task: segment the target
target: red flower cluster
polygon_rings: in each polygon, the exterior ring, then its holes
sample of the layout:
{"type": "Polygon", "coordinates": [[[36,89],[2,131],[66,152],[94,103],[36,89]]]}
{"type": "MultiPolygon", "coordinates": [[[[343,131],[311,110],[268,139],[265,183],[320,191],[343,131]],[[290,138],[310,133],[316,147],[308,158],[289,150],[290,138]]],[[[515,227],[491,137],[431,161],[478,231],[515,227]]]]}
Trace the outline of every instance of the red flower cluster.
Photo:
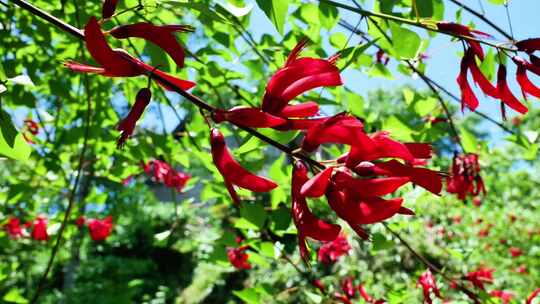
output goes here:
{"type": "Polygon", "coordinates": [[[230,262],[235,268],[240,270],[245,269],[251,269],[251,265],[248,261],[249,256],[245,251],[250,247],[247,245],[246,245],[236,248],[227,248],[227,256],[230,262]]]}
{"type": "Polygon", "coordinates": [[[12,217],[11,217],[5,225],[4,228],[5,226],[6,231],[10,238],[15,239],[17,239],[24,236],[23,229],[20,225],[20,221],[18,218],[12,217]]]}
{"type": "Polygon", "coordinates": [[[453,159],[452,167],[450,172],[451,176],[447,179],[447,190],[448,192],[457,194],[458,198],[465,201],[467,195],[475,196],[486,192],[482,178],[480,175],[480,167],[477,154],[469,153],[470,154],[455,155],[453,159]]]}
{"type": "Polygon", "coordinates": [[[31,237],[35,240],[45,241],[49,239],[49,236],[47,232],[47,220],[45,216],[39,215],[31,224],[30,222],[26,224],[27,229],[28,228],[32,225],[31,237]]]}
{"type": "MultiPolygon", "coordinates": [[[[528,108],[511,92],[506,79],[507,73],[506,66],[500,62],[497,73],[497,84],[493,85],[483,74],[479,68],[476,58],[481,63],[484,59],[484,52],[479,42],[472,39],[479,36],[490,37],[488,34],[473,30],[466,26],[454,23],[442,22],[437,24],[439,29],[445,31],[465,36],[470,38],[463,38],[469,45],[462,59],[460,72],[457,78],[457,82],[460,88],[462,97],[462,110],[466,106],[474,111],[479,104],[478,100],[468,82],[467,77],[468,71],[470,71],[474,81],[485,95],[500,100],[503,111],[503,118],[505,118],[504,105],[508,106],[518,112],[524,114],[528,112],[528,108]]],[[[513,62],[517,65],[516,80],[522,89],[523,97],[527,100],[527,93],[540,99],[540,88],[534,85],[527,76],[528,70],[540,76],[540,59],[532,54],[535,51],[540,50],[540,38],[522,40],[515,43],[518,51],[529,53],[530,62],[517,55],[512,57],[513,62]]]]}
{"type": "Polygon", "coordinates": [[[112,216],[108,216],[103,219],[87,219],[83,216],[80,216],[75,222],[78,227],[81,228],[85,225],[87,226],[91,237],[94,241],[103,241],[107,239],[111,235],[113,227],[113,220],[112,216]]]}
{"type": "Polygon", "coordinates": [[[514,296],[512,293],[500,290],[494,290],[489,293],[492,297],[500,298],[503,304],[507,304],[511,302],[514,297],[514,296]]]}
{"type": "Polygon", "coordinates": [[[494,269],[483,267],[483,266],[476,270],[477,271],[469,272],[464,278],[464,280],[470,281],[474,286],[483,290],[485,290],[484,282],[485,283],[493,283],[493,272],[496,270],[494,269]]]}
{"type": "Polygon", "coordinates": [[[319,248],[318,253],[318,261],[327,264],[331,264],[336,262],[340,256],[347,255],[351,248],[350,244],[349,244],[345,235],[341,234],[337,238],[330,242],[326,242],[324,245],[319,248]]]}
{"type": "MultiPolygon", "coordinates": [[[[158,26],[148,23],[139,23],[115,27],[109,32],[103,33],[99,22],[95,17],[91,17],[84,29],[84,35],[87,48],[92,57],[100,66],[96,67],[83,64],[68,60],[64,65],[73,71],[85,73],[96,73],[108,77],[133,77],[152,73],[165,81],[156,80],[159,85],[168,90],[172,90],[171,84],[183,90],[187,90],[193,87],[195,83],[177,78],[145,63],[139,59],[132,56],[123,49],[111,49],[105,38],[105,34],[109,34],[118,39],[134,37],[144,39],[157,45],[170,55],[179,67],[184,67],[184,50],[173,35],[176,32],[183,32],[192,31],[191,27],[180,25],[170,25],[158,26]]],[[[151,95],[149,89],[142,89],[137,95],[136,103],[128,116],[119,124],[118,129],[123,132],[118,141],[118,146],[122,146],[127,139],[132,133],[137,121],[150,101],[151,95]]],[[[102,19],[108,19],[113,15],[118,1],[104,1],[102,19]]]]}
{"type": "Polygon", "coordinates": [[[528,297],[526,301],[526,304],[532,304],[533,299],[534,299],[538,296],[540,295],[540,288],[538,288],[532,292],[528,297]]]}
{"type": "Polygon", "coordinates": [[[29,132],[32,136],[36,136],[38,134],[39,130],[39,126],[36,122],[31,119],[25,119],[24,122],[25,128],[27,132],[23,132],[22,134],[24,138],[28,143],[33,144],[34,142],[31,137],[31,136],[28,135],[29,132]]]}
{"type": "Polygon", "coordinates": [[[22,237],[26,237],[30,236],[32,239],[40,241],[46,241],[50,238],[47,232],[47,219],[44,215],[39,215],[32,221],[26,222],[22,228],[20,224],[20,219],[13,217],[9,218],[8,222],[3,226],[11,239],[17,239],[22,237]],[[31,228],[30,232],[27,231],[31,228]]]}
{"type": "Polygon", "coordinates": [[[341,282],[341,289],[343,293],[335,292],[334,297],[339,301],[345,304],[351,304],[353,299],[357,298],[356,293],[357,288],[360,295],[366,303],[378,304],[382,304],[387,302],[385,300],[381,299],[376,300],[368,294],[364,287],[361,283],[355,287],[353,283],[353,277],[348,277],[341,282]]]}
{"type": "Polygon", "coordinates": [[[158,183],[162,183],[167,187],[176,189],[180,193],[184,187],[191,177],[191,175],[177,171],[170,165],[164,161],[158,160],[153,160],[146,163],[142,163],[142,167],[146,174],[152,177],[154,181],[158,183]]]}
{"type": "Polygon", "coordinates": [[[523,253],[523,252],[520,248],[516,247],[511,247],[510,246],[509,251],[512,257],[516,258],[517,257],[521,256],[523,253]]]}
{"type": "Polygon", "coordinates": [[[430,296],[430,291],[431,289],[437,298],[443,299],[437,286],[436,285],[436,281],[433,275],[429,269],[427,269],[419,278],[417,284],[421,286],[423,290],[424,299],[424,303],[428,303],[430,304],[432,303],[431,294],[430,296]]]}

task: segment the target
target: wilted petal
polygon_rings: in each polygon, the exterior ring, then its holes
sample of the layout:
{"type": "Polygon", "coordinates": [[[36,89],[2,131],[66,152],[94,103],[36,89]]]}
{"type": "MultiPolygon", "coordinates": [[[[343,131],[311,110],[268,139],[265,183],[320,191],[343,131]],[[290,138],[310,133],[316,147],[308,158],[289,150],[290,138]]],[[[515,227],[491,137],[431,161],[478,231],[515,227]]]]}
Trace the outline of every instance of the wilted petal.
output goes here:
{"type": "Polygon", "coordinates": [[[304,183],[301,188],[301,195],[305,197],[321,197],[325,193],[327,188],[330,181],[330,178],[333,172],[334,167],[329,167],[319,173],[304,183]]]}
{"type": "Polygon", "coordinates": [[[150,41],[162,49],[170,55],[179,67],[183,67],[184,65],[185,52],[174,36],[174,32],[187,32],[192,31],[191,27],[180,25],[173,25],[157,26],[150,23],[142,22],[133,24],[119,26],[112,29],[109,33],[115,38],[120,39],[135,37],[141,38],[150,41]]]}
{"type": "Polygon", "coordinates": [[[221,174],[226,182],[255,192],[267,192],[277,187],[277,184],[266,178],[258,176],[246,170],[235,160],[226,146],[223,135],[216,129],[211,129],[211,147],[213,160],[218,170],[221,174]]]}
{"type": "Polygon", "coordinates": [[[223,121],[229,121],[236,125],[255,128],[263,128],[274,127],[285,124],[286,120],[280,117],[275,116],[264,112],[257,108],[243,107],[236,107],[226,111],[224,110],[216,110],[213,114],[213,118],[216,123],[219,123],[223,121]]]}

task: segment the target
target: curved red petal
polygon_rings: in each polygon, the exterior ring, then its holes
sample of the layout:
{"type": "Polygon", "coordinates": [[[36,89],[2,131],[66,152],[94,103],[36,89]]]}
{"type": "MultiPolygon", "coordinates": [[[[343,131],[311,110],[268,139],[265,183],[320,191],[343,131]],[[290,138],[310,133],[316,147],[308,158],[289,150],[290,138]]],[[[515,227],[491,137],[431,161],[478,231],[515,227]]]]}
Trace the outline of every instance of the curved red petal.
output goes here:
{"type": "Polygon", "coordinates": [[[118,39],[123,39],[133,37],[141,38],[151,42],[159,47],[169,54],[176,64],[180,67],[184,66],[185,53],[183,47],[178,42],[173,33],[176,31],[185,31],[185,27],[180,25],[174,26],[169,25],[165,26],[157,26],[150,23],[142,22],[134,24],[124,25],[113,28],[110,32],[112,36],[118,39]]]}
{"type": "Polygon", "coordinates": [[[282,93],[281,98],[288,101],[293,99],[298,96],[312,89],[320,87],[325,87],[338,86],[343,84],[339,73],[339,69],[332,65],[334,69],[333,71],[311,75],[298,79],[287,87],[282,93]]]}
{"type": "Polygon", "coordinates": [[[307,102],[295,105],[286,105],[283,109],[278,115],[290,118],[291,117],[296,117],[300,118],[313,116],[318,114],[319,110],[319,105],[313,101],[307,102]]]}
{"type": "Polygon", "coordinates": [[[307,45],[308,41],[308,40],[304,38],[305,39],[301,39],[293,49],[289,55],[285,64],[285,66],[289,66],[290,65],[295,61],[297,60],[300,53],[305,47],[307,45]]]}
{"type": "Polygon", "coordinates": [[[518,49],[520,51],[531,53],[537,50],[540,50],[540,38],[531,38],[533,39],[528,39],[516,42],[515,45],[518,49]]]}
{"type": "Polygon", "coordinates": [[[257,128],[261,128],[276,127],[285,124],[286,120],[280,117],[275,116],[264,112],[257,108],[243,107],[237,107],[231,109],[227,111],[221,110],[216,111],[213,116],[215,121],[218,123],[222,121],[229,121],[237,125],[248,127],[257,128]]]}
{"type": "Polygon", "coordinates": [[[537,298],[536,297],[540,295],[540,288],[538,288],[535,290],[527,297],[526,304],[532,304],[533,299],[537,298]]]}
{"type": "Polygon", "coordinates": [[[328,223],[318,218],[310,211],[304,196],[301,195],[301,187],[308,181],[307,168],[302,162],[297,162],[293,167],[291,191],[292,203],[291,209],[293,220],[298,230],[299,235],[306,236],[321,241],[332,241],[338,237],[341,227],[338,225],[328,223]]]}
{"type": "Polygon", "coordinates": [[[356,118],[345,114],[338,114],[317,125],[314,126],[307,131],[302,143],[302,149],[309,152],[316,150],[321,144],[328,143],[334,143],[350,145],[370,145],[372,141],[363,131],[363,123],[356,118]]]}
{"type": "Polygon", "coordinates": [[[468,61],[464,56],[461,62],[461,67],[460,72],[456,80],[459,86],[461,93],[462,112],[464,109],[465,105],[473,111],[479,106],[479,102],[472,90],[469,84],[467,79],[468,61]]]}
{"type": "Polygon", "coordinates": [[[122,132],[121,136],[118,141],[118,146],[122,146],[125,142],[129,136],[131,136],[133,132],[137,122],[139,120],[148,104],[150,103],[151,97],[151,91],[147,88],[142,88],[137,94],[135,103],[126,117],[121,121],[116,129],[122,132]]]}
{"type": "Polygon", "coordinates": [[[122,59],[122,56],[111,48],[106,41],[100,26],[96,18],[92,16],[85,27],[84,32],[86,46],[93,59],[102,67],[105,69],[107,74],[111,76],[129,77],[130,76],[140,75],[141,71],[137,66],[130,62],[122,59]]]}
{"type": "Polygon", "coordinates": [[[74,61],[68,61],[63,64],[66,68],[67,68],[75,72],[90,73],[102,73],[106,70],[105,69],[98,67],[96,67],[79,63],[74,61]]]}
{"type": "Polygon", "coordinates": [[[431,145],[426,143],[404,143],[404,144],[409,151],[413,156],[416,159],[429,159],[431,158],[433,153],[433,149],[431,145]]]}
{"type": "Polygon", "coordinates": [[[327,120],[329,118],[314,118],[312,119],[286,119],[285,123],[279,126],[275,127],[274,128],[274,129],[282,131],[299,130],[306,130],[311,128],[327,120]]]}
{"type": "Polygon", "coordinates": [[[118,1],[119,0],[105,0],[102,7],[102,17],[103,19],[107,19],[111,17],[114,13],[115,12],[118,1]]]}
{"type": "Polygon", "coordinates": [[[389,160],[391,161],[377,163],[376,167],[386,171],[388,175],[395,176],[404,176],[409,177],[411,182],[418,185],[435,194],[439,194],[442,189],[442,177],[440,173],[435,171],[430,170],[425,168],[418,168],[406,165],[399,162],[395,160],[389,160]]]}
{"type": "Polygon", "coordinates": [[[530,80],[527,75],[527,69],[523,66],[518,66],[516,74],[516,79],[522,90],[524,98],[526,98],[527,93],[528,94],[532,95],[538,98],[540,98],[540,88],[534,85],[530,80]]]}
{"type": "Polygon", "coordinates": [[[506,68],[504,64],[500,64],[498,69],[497,76],[497,89],[498,89],[501,101],[508,106],[518,112],[524,114],[528,112],[528,108],[517,99],[513,94],[508,86],[506,79],[506,68]]]}
{"type": "Polygon", "coordinates": [[[301,195],[305,197],[321,197],[325,193],[327,188],[330,181],[330,178],[333,172],[334,167],[329,167],[319,173],[304,183],[301,188],[301,195]]]}
{"type": "Polygon", "coordinates": [[[478,85],[482,91],[487,95],[498,99],[499,97],[498,91],[496,87],[486,78],[478,67],[474,58],[473,54],[468,50],[469,55],[467,55],[468,64],[468,68],[470,69],[473,79],[478,85]]]}
{"type": "Polygon", "coordinates": [[[341,189],[345,189],[356,197],[359,198],[364,198],[377,196],[381,196],[392,193],[411,180],[407,177],[395,177],[381,178],[361,179],[355,178],[348,174],[338,170],[335,175],[334,180],[337,187],[341,189]]]}
{"type": "Polygon", "coordinates": [[[214,163],[226,182],[230,183],[242,188],[257,192],[267,192],[277,187],[277,184],[266,178],[258,176],[246,170],[235,160],[226,146],[224,138],[220,131],[216,129],[211,129],[211,150],[214,163]]]}

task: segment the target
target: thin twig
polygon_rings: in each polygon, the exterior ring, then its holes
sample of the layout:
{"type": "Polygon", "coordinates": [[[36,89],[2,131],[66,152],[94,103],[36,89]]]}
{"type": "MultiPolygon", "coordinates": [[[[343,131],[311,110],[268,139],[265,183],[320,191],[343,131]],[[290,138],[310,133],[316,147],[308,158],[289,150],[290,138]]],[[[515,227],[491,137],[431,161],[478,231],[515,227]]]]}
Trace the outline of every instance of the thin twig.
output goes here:
{"type": "Polygon", "coordinates": [[[349,11],[363,16],[382,19],[410,25],[427,30],[428,31],[441,33],[450,36],[464,40],[475,41],[495,48],[512,52],[516,51],[515,49],[501,45],[489,42],[485,40],[474,37],[467,36],[461,35],[451,32],[440,30],[436,27],[430,26],[420,21],[416,21],[392,15],[370,11],[350,6],[345,4],[330,0],[319,0],[320,3],[325,3],[333,6],[337,8],[341,8],[349,11]]]}

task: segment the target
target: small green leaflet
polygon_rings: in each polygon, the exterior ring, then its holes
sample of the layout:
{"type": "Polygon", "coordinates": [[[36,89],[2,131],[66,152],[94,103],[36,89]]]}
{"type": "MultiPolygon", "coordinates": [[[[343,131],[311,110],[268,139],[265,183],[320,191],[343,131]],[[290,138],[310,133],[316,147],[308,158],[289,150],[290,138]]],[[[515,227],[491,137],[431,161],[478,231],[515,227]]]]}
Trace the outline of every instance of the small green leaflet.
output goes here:
{"type": "Polygon", "coordinates": [[[23,161],[27,161],[29,156],[31,152],[31,148],[26,142],[21,134],[19,134],[13,125],[10,116],[4,111],[0,109],[0,154],[10,158],[23,161]]]}
{"type": "Polygon", "coordinates": [[[274,25],[279,33],[283,35],[285,21],[288,11],[289,0],[256,0],[257,4],[270,20],[274,25]]]}
{"type": "Polygon", "coordinates": [[[416,57],[421,46],[422,41],[419,35],[413,31],[402,27],[394,23],[391,23],[392,40],[395,54],[401,58],[410,59],[416,57]]]}

